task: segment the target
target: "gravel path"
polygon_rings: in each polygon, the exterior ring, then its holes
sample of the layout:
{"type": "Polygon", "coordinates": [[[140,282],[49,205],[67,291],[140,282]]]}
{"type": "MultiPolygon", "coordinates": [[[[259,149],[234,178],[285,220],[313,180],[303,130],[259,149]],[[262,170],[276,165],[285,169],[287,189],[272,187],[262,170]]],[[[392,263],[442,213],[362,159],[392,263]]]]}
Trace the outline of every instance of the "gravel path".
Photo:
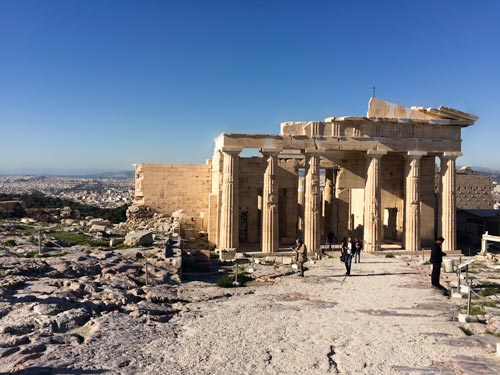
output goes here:
{"type": "Polygon", "coordinates": [[[430,282],[421,267],[401,260],[363,254],[362,264],[353,264],[352,277],[345,278],[343,265],[337,258],[324,260],[310,267],[304,279],[297,276],[284,277],[275,285],[245,288],[247,293],[187,305],[168,323],[137,324],[130,320],[112,323],[114,315],[101,318],[100,327],[116,327],[90,336],[88,341],[67,353],[57,353],[58,365],[52,368],[80,369],[84,373],[197,375],[214,374],[371,374],[500,374],[500,360],[486,350],[474,337],[466,336],[451,319],[456,315],[456,304],[429,288],[430,282]]]}

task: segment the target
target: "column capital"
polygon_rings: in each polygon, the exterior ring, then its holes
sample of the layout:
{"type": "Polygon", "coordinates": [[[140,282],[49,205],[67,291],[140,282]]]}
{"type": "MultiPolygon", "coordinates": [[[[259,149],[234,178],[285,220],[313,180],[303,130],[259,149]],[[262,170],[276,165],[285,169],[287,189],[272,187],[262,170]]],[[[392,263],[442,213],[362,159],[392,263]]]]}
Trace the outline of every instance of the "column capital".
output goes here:
{"type": "Polygon", "coordinates": [[[268,148],[262,148],[259,150],[263,155],[276,156],[282,152],[283,151],[282,149],[268,148]]]}
{"type": "Polygon", "coordinates": [[[415,159],[418,160],[427,155],[427,152],[423,151],[408,151],[406,155],[404,156],[408,159],[413,160],[415,159]]]}
{"type": "Polygon", "coordinates": [[[408,151],[407,154],[407,156],[425,156],[429,153],[425,151],[408,151]]]}
{"type": "Polygon", "coordinates": [[[379,158],[379,159],[383,156],[387,154],[387,151],[371,150],[367,150],[367,156],[368,156],[372,158],[379,158]]]}
{"type": "Polygon", "coordinates": [[[324,153],[324,151],[316,149],[305,149],[304,152],[305,155],[314,156],[322,156],[320,155],[324,153]]]}
{"type": "Polygon", "coordinates": [[[439,156],[442,158],[451,159],[455,159],[462,156],[463,155],[462,152],[443,152],[442,155],[439,156]]]}
{"type": "Polygon", "coordinates": [[[236,147],[227,146],[220,148],[220,152],[221,151],[228,154],[238,155],[242,150],[242,148],[240,147],[236,147]]]}

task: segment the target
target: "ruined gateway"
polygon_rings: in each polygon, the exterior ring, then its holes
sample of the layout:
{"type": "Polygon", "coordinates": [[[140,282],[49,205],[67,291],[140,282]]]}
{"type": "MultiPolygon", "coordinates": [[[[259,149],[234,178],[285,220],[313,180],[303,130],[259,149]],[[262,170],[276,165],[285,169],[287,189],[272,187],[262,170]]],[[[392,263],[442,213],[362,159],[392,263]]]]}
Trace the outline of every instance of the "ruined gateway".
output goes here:
{"type": "Polygon", "coordinates": [[[379,251],[383,242],[400,244],[407,251],[415,251],[431,244],[436,234],[446,237],[443,247],[444,251],[456,249],[455,161],[461,154],[461,128],[472,125],[479,117],[447,107],[432,108],[414,107],[408,108],[371,97],[367,117],[333,117],[320,121],[281,123],[281,134],[233,134],[223,133],[216,138],[213,158],[202,165],[172,164],[135,164],[135,204],[148,206],[166,215],[182,208],[192,219],[196,229],[207,231],[210,245],[219,248],[239,248],[255,243],[262,252],[277,252],[280,245],[289,245],[297,235],[302,236],[310,252],[317,250],[330,230],[339,238],[351,234],[364,238],[366,251],[379,251]],[[241,150],[249,148],[260,150],[261,157],[240,157],[241,150]],[[440,163],[441,178],[437,193],[434,181],[437,159],[440,163]],[[320,177],[324,175],[324,183],[320,186],[320,177]]]}

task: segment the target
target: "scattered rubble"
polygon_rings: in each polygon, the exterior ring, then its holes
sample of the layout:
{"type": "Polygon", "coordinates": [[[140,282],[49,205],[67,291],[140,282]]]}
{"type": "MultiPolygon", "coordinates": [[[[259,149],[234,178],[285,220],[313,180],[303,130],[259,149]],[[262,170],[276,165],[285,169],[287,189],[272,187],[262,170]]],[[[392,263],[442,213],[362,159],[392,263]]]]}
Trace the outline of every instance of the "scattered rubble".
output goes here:
{"type": "MultiPolygon", "coordinates": [[[[150,247],[135,247],[126,249],[110,250],[80,245],[65,247],[62,253],[59,248],[44,248],[40,255],[36,246],[17,233],[16,244],[12,246],[0,245],[0,368],[10,371],[19,370],[32,361],[64,346],[81,345],[89,336],[89,332],[98,332],[99,318],[108,314],[127,315],[134,319],[146,319],[159,322],[167,322],[178,310],[173,306],[180,298],[154,298],[155,287],[160,285],[167,290],[179,285],[181,274],[181,249],[177,247],[171,249],[167,257],[165,242],[149,243],[150,247]]],[[[11,222],[0,224],[0,238],[11,238],[14,233],[11,228],[19,224],[11,222]]]]}

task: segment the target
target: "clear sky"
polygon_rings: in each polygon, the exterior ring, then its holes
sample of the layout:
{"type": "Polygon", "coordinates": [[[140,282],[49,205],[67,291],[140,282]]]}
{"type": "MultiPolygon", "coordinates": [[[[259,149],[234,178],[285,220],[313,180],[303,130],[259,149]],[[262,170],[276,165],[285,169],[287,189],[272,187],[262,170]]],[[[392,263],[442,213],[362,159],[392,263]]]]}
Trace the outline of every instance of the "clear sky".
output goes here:
{"type": "Polygon", "coordinates": [[[328,116],[365,115],[373,85],[377,87],[377,97],[408,106],[449,106],[481,116],[477,124],[463,131],[463,156],[456,163],[500,169],[500,25],[500,0],[347,1],[235,0],[130,1],[126,0],[0,0],[0,172],[103,170],[130,169],[134,162],[201,163],[211,157],[214,138],[222,132],[278,133],[281,121],[322,120],[328,116]]]}

